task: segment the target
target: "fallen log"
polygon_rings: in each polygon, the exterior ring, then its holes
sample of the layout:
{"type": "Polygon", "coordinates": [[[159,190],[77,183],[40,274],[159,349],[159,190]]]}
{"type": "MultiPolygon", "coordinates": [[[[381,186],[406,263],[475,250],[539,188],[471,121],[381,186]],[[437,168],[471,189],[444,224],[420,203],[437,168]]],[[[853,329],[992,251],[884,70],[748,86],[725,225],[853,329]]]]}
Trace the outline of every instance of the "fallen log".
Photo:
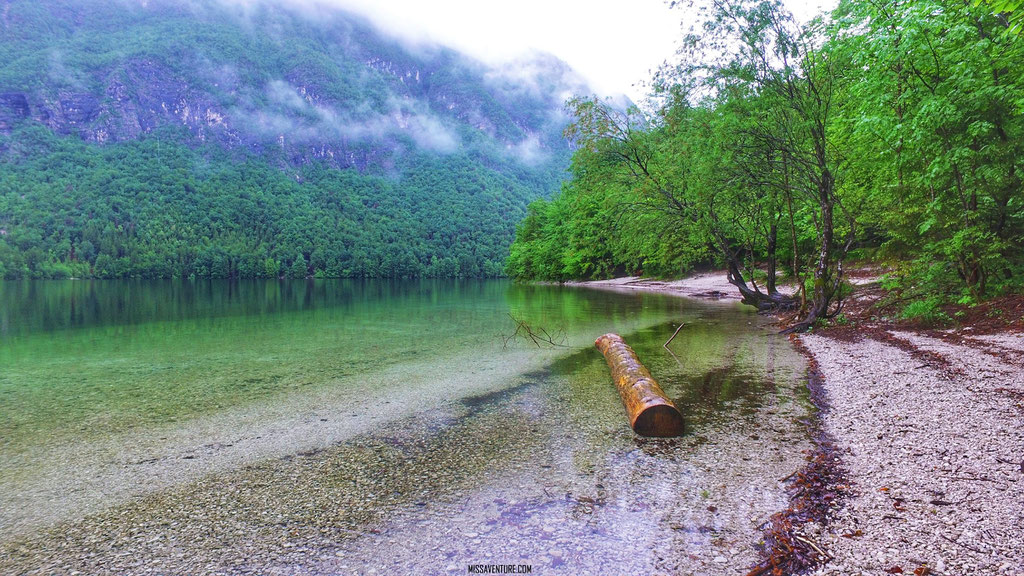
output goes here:
{"type": "Polygon", "coordinates": [[[611,370],[612,376],[626,410],[631,427],[636,433],[644,436],[663,437],[679,436],[683,434],[683,417],[633,351],[618,334],[609,333],[598,338],[595,342],[596,347],[602,352],[611,370]]]}

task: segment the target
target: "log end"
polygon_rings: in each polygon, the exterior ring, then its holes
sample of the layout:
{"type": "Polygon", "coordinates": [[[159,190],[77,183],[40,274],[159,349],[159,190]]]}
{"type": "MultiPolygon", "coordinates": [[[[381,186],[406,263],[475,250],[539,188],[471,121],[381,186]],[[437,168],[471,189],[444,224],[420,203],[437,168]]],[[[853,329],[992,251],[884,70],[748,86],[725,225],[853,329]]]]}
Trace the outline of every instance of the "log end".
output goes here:
{"type": "Polygon", "coordinates": [[[684,419],[678,409],[669,404],[658,404],[644,409],[636,418],[632,424],[634,431],[640,435],[650,437],[675,437],[682,436],[684,432],[684,419]]]}
{"type": "Polygon", "coordinates": [[[618,334],[612,333],[607,333],[595,339],[595,345],[604,355],[609,347],[615,344],[625,344],[624,340],[618,334]]]}
{"type": "Polygon", "coordinates": [[[674,437],[684,435],[684,421],[681,413],[668,398],[646,368],[639,360],[635,353],[618,334],[609,333],[601,336],[594,343],[605,357],[612,372],[613,381],[618,389],[632,428],[639,435],[651,437],[674,437]]]}

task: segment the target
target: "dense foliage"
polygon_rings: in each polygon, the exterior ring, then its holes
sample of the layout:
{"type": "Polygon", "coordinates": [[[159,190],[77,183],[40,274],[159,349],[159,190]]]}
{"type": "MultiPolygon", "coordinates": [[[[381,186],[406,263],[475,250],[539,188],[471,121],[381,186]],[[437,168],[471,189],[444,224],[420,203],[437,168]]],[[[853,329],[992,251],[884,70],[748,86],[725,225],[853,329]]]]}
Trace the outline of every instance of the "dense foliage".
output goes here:
{"type": "Polygon", "coordinates": [[[474,277],[499,275],[513,233],[512,225],[523,213],[521,198],[529,198],[533,190],[520,179],[481,169],[471,158],[437,157],[425,153],[411,162],[406,172],[392,177],[374,176],[312,164],[285,172],[255,158],[240,162],[224,159],[225,152],[209,147],[196,150],[177,142],[173,134],[161,134],[117,145],[98,146],[54,135],[44,128],[31,127],[0,139],[9,159],[0,177],[0,215],[17,225],[0,224],[0,271],[7,276],[61,277],[299,277],[474,277]]]}
{"type": "Polygon", "coordinates": [[[4,4],[0,35],[0,278],[123,277],[477,277],[502,275],[508,248],[529,202],[558,190],[570,153],[563,140],[562,94],[574,81],[565,65],[553,59],[523,63],[531,71],[490,69],[457,53],[435,46],[411,47],[382,35],[361,19],[327,7],[192,0],[115,1],[15,0],[4,4]]]}
{"type": "Polygon", "coordinates": [[[506,269],[513,277],[554,279],[602,277],[624,273],[680,275],[697,263],[723,265],[746,301],[761,308],[791,307],[801,309],[802,327],[836,313],[843,291],[843,262],[851,255],[892,264],[904,289],[970,301],[1019,287],[1024,273],[1024,201],[1021,176],[1024,160],[1024,42],[1011,28],[1015,19],[990,7],[956,0],[889,0],[882,2],[841,2],[830,18],[799,26],[777,1],[729,0],[708,5],[696,33],[684,42],[679,66],[662,70],[656,78],[659,105],[651,112],[618,109],[602,101],[578,100],[573,103],[576,120],[568,132],[578,146],[572,162],[573,179],[554,200],[534,202],[519,228],[506,269]],[[795,278],[800,289],[792,297],[775,289],[776,271],[795,278]]]}

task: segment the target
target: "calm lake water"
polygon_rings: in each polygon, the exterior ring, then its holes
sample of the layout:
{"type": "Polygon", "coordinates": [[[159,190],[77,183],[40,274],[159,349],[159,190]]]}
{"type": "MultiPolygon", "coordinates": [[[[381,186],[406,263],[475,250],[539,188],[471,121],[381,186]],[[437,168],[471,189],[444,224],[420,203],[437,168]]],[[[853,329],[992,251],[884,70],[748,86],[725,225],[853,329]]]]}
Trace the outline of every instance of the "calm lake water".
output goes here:
{"type": "Polygon", "coordinates": [[[704,302],[642,292],[625,293],[491,281],[319,281],[197,282],[58,281],[0,283],[0,572],[173,573],[373,573],[397,569],[417,573],[465,573],[469,564],[525,564],[538,573],[660,572],[733,573],[756,559],[758,525],[786,504],[781,479],[801,466],[805,439],[804,363],[785,338],[774,336],[761,318],[735,303],[704,302]],[[633,435],[594,338],[611,330],[624,336],[686,415],[688,434],[679,440],[645,440],[633,435]],[[539,347],[513,335],[517,319],[549,332],[560,345],[539,347]],[[681,321],[685,325],[668,350],[661,347],[681,321]]]}

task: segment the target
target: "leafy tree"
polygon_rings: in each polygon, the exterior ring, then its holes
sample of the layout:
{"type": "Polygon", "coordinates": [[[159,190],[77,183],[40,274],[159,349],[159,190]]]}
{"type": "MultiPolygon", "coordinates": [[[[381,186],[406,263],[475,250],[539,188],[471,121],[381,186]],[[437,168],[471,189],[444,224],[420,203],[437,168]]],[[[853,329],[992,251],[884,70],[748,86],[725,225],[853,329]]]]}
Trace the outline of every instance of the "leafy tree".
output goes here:
{"type": "Polygon", "coordinates": [[[1024,56],[1024,43],[1004,33],[1009,25],[1004,18],[963,3],[942,0],[918,2],[843,3],[838,11],[841,16],[832,49],[843,52],[854,68],[867,70],[862,79],[851,86],[845,132],[851,162],[860,168],[856,182],[871,209],[866,219],[886,231],[883,245],[888,252],[917,259],[909,281],[924,282],[928,289],[953,292],[957,283],[974,299],[1003,288],[1021,274],[1021,157],[1024,134],[1020,103],[1024,101],[1019,63],[1024,56]]]}
{"type": "Polygon", "coordinates": [[[1008,27],[1008,32],[1019,34],[1024,27],[1024,11],[1021,0],[976,0],[975,5],[979,6],[986,4],[991,8],[993,12],[1006,19],[1008,27]]]}

